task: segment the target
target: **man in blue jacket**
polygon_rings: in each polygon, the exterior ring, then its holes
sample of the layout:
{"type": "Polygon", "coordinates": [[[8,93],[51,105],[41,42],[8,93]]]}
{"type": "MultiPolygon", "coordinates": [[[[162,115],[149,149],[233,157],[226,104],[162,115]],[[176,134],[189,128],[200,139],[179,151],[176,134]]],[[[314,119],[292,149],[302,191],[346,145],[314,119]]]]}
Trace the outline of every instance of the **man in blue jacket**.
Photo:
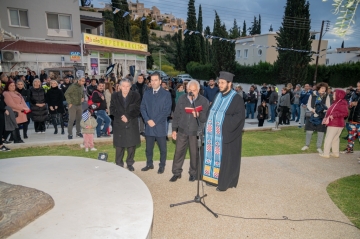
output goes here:
{"type": "Polygon", "coordinates": [[[305,89],[301,92],[299,101],[300,107],[300,119],[299,128],[301,128],[305,123],[305,114],[307,110],[307,105],[309,97],[312,93],[312,91],[309,84],[305,84],[304,88],[305,89]]]}
{"type": "Polygon", "coordinates": [[[216,95],[219,91],[219,88],[215,86],[215,82],[214,79],[210,79],[208,85],[208,87],[205,87],[204,92],[204,97],[207,98],[210,103],[210,105],[213,101],[216,95]]]}
{"type": "Polygon", "coordinates": [[[153,150],[156,139],[160,150],[160,161],[158,173],[161,174],[164,172],[166,162],[167,150],[167,144],[166,137],[168,133],[166,130],[167,126],[167,118],[171,112],[171,97],[170,93],[161,87],[161,79],[160,74],[156,72],[151,75],[151,82],[152,90],[148,90],[144,92],[143,97],[140,108],[141,114],[146,124],[145,131],[147,164],[146,167],[142,168],[142,171],[147,171],[154,168],[153,163],[153,150]]]}

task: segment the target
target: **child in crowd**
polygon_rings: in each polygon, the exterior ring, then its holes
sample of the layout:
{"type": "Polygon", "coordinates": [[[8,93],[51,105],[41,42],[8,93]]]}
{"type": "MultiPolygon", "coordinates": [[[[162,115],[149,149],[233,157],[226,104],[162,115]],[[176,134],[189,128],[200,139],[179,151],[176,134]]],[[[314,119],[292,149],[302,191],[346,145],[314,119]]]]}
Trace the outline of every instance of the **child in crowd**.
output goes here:
{"type": "Polygon", "coordinates": [[[84,143],[80,145],[81,148],[85,148],[85,151],[88,152],[90,147],[91,152],[92,151],[97,151],[96,147],[95,149],[94,146],[94,136],[95,130],[97,126],[97,122],[93,116],[91,114],[89,110],[85,110],[82,115],[82,120],[80,121],[80,125],[82,129],[82,131],[84,143]]]}
{"type": "Polygon", "coordinates": [[[264,120],[268,118],[269,110],[265,100],[263,100],[261,104],[262,105],[259,105],[257,110],[258,112],[257,119],[258,117],[258,127],[263,127],[264,120]]]}

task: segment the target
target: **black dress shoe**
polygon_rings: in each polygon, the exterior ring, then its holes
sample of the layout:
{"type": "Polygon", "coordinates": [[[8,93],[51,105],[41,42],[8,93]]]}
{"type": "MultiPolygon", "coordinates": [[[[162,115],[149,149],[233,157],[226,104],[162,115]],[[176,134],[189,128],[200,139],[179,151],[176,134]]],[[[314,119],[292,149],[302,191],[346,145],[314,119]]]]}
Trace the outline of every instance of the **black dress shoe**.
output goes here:
{"type": "Polygon", "coordinates": [[[164,169],[166,168],[162,167],[159,167],[158,172],[158,174],[160,174],[164,173],[164,169]]]}
{"type": "Polygon", "coordinates": [[[133,166],[131,165],[130,165],[127,167],[129,171],[134,171],[135,170],[133,166]]]}
{"type": "Polygon", "coordinates": [[[4,144],[11,144],[13,142],[9,141],[3,141],[4,144]]]}
{"type": "Polygon", "coordinates": [[[227,190],[220,190],[217,186],[216,191],[223,192],[227,190]]]}
{"type": "Polygon", "coordinates": [[[194,181],[196,180],[196,177],[192,175],[189,176],[189,181],[193,182],[194,181]]]}
{"type": "Polygon", "coordinates": [[[176,180],[181,178],[181,175],[173,175],[173,177],[168,181],[173,182],[178,181],[176,180]]]}
{"type": "Polygon", "coordinates": [[[22,140],[17,140],[19,141],[14,141],[14,143],[26,143],[22,140]]]}
{"type": "Polygon", "coordinates": [[[25,140],[26,139],[29,137],[26,135],[23,136],[25,140]]]}
{"type": "Polygon", "coordinates": [[[141,169],[141,171],[148,171],[150,169],[154,169],[154,167],[152,164],[151,166],[147,166],[141,169]]]}
{"type": "Polygon", "coordinates": [[[206,186],[214,187],[216,186],[210,183],[206,182],[206,186]]]}

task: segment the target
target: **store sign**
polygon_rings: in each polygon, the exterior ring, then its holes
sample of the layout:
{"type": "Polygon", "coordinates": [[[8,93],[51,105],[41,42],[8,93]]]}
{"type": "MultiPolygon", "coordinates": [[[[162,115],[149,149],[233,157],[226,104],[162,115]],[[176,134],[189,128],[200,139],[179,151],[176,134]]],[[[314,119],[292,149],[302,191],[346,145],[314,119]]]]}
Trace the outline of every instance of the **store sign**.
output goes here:
{"type": "Polygon", "coordinates": [[[144,44],[133,42],[122,40],[111,38],[95,35],[84,33],[83,32],[83,36],[84,44],[87,44],[99,46],[116,48],[129,50],[133,50],[147,52],[149,47],[145,44],[144,44]]]}
{"type": "Polygon", "coordinates": [[[70,61],[74,61],[76,62],[81,61],[81,53],[79,52],[70,52],[70,61]]]}

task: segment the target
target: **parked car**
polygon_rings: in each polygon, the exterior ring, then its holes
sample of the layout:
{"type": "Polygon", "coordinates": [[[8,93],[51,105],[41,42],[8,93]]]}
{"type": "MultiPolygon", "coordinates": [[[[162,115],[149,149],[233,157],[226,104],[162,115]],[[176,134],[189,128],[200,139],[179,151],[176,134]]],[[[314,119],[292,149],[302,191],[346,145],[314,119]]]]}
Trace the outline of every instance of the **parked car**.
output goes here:
{"type": "Polygon", "coordinates": [[[180,74],[182,75],[177,75],[177,77],[178,81],[182,82],[187,81],[193,80],[194,79],[190,76],[192,75],[186,74],[180,74]]]}
{"type": "Polygon", "coordinates": [[[162,81],[166,81],[166,83],[169,79],[169,77],[165,72],[157,70],[158,71],[154,71],[160,74],[161,78],[162,81]]]}

